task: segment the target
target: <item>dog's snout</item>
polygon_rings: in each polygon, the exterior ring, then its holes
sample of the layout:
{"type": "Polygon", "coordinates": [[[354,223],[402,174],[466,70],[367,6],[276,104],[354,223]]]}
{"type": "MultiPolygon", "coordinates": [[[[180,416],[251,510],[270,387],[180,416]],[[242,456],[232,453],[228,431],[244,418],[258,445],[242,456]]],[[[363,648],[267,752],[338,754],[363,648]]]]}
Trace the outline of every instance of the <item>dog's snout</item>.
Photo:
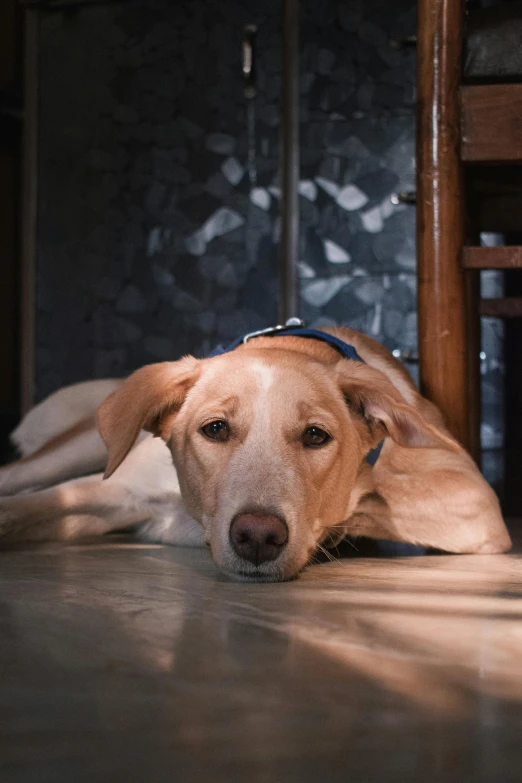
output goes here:
{"type": "Polygon", "coordinates": [[[230,540],[233,548],[238,556],[258,566],[265,562],[275,560],[280,554],[288,542],[288,531],[286,523],[279,517],[273,514],[253,513],[243,513],[235,517],[231,524],[230,531],[230,540]]]}

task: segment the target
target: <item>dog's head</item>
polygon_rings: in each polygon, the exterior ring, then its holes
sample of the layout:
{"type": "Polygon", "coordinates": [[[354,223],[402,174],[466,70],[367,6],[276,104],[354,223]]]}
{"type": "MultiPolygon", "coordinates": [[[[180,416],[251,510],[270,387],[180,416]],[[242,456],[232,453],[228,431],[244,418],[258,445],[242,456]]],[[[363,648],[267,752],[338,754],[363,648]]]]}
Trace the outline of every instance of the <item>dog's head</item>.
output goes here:
{"type": "Polygon", "coordinates": [[[204,526],[206,541],[218,566],[233,577],[260,581],[291,579],[305,566],[321,542],[344,535],[344,524],[357,502],[358,477],[370,469],[364,458],[385,436],[404,446],[434,446],[441,437],[401,396],[384,374],[366,365],[344,359],[331,367],[296,352],[276,349],[248,349],[201,361],[189,356],[179,361],[150,365],[137,371],[103,403],[99,412],[99,428],[109,451],[106,478],[112,474],[125,458],[143,428],[162,438],[170,449],[178,475],[183,499],[191,515],[204,526]]]}

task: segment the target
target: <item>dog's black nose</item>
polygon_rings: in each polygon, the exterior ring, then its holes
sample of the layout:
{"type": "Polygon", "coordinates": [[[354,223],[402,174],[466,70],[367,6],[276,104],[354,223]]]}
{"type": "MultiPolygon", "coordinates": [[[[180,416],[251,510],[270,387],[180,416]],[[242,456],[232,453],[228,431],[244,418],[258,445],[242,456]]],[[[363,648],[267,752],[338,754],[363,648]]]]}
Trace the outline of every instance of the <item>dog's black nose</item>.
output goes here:
{"type": "Polygon", "coordinates": [[[232,546],[238,556],[258,566],[262,563],[276,559],[288,542],[288,531],[286,523],[276,515],[259,513],[244,513],[235,517],[231,524],[230,531],[230,538],[232,546]]]}

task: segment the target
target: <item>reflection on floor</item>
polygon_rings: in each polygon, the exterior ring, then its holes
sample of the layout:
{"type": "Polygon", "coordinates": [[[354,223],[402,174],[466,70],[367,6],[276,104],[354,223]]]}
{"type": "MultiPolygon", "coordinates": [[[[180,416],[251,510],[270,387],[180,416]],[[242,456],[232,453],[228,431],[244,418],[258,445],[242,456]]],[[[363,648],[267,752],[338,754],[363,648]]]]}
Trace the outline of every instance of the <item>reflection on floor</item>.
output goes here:
{"type": "Polygon", "coordinates": [[[217,573],[206,551],[131,545],[108,541],[96,545],[0,552],[0,780],[12,783],[65,783],[209,781],[366,783],[521,781],[522,775],[522,556],[437,556],[390,559],[358,558],[313,566],[294,583],[246,586],[228,581],[217,573]]]}

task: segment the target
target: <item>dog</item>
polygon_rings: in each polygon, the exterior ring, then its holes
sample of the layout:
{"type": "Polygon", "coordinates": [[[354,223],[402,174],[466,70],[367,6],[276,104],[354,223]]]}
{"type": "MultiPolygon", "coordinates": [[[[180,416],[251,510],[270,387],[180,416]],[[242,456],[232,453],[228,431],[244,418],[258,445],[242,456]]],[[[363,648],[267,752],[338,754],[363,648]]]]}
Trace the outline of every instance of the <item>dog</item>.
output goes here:
{"type": "Polygon", "coordinates": [[[31,410],[11,437],[22,458],[0,469],[0,537],[7,542],[67,541],[129,528],[142,541],[189,546],[207,545],[218,568],[234,579],[245,581],[280,581],[294,578],[307,566],[320,546],[334,546],[347,535],[404,542],[454,553],[501,553],[512,546],[496,497],[472,459],[447,430],[438,408],[420,395],[405,368],[381,344],[349,328],[320,328],[311,335],[279,327],[238,341],[232,350],[204,359],[186,358],[142,367],[125,380],[91,381],[62,389],[31,410]]]}

